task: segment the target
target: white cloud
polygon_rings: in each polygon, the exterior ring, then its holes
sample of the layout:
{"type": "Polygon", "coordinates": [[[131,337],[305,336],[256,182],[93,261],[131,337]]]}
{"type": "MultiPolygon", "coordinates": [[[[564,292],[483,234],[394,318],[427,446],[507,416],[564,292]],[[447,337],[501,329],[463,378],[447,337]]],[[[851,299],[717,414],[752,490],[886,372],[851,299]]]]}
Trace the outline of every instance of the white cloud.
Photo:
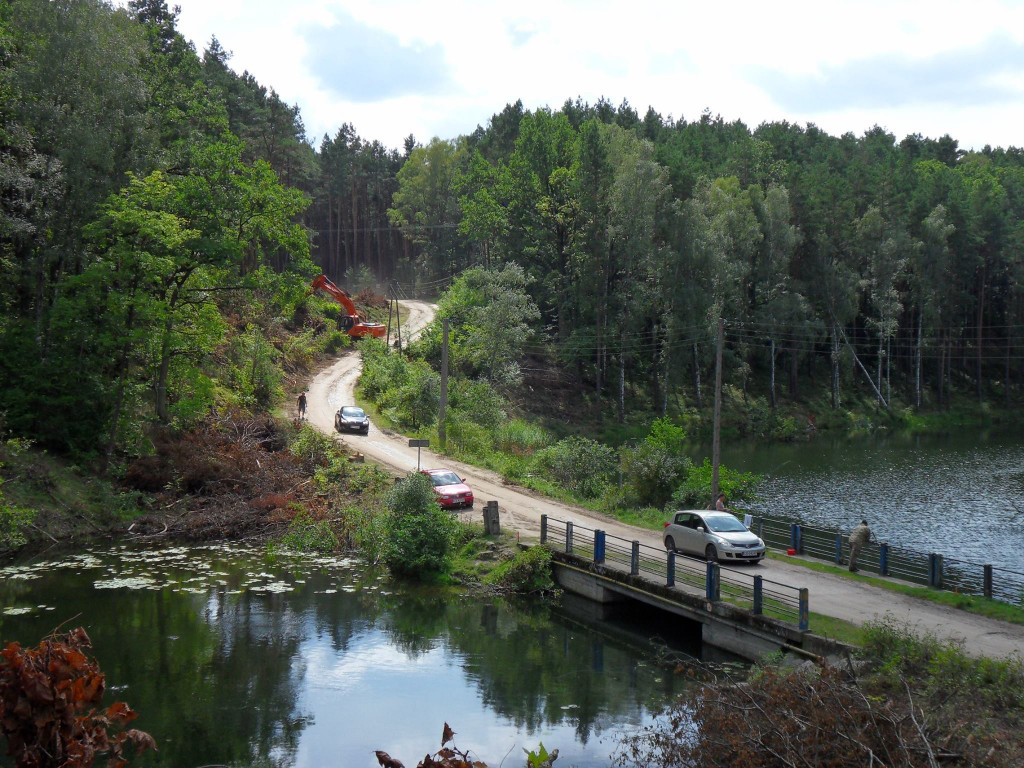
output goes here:
{"type": "Polygon", "coordinates": [[[833,133],[861,133],[875,124],[886,126],[900,138],[910,132],[936,137],[948,132],[966,146],[1023,144],[1016,95],[1024,88],[1024,37],[1024,6],[1011,0],[908,2],[873,0],[690,3],[530,0],[512,4],[459,0],[424,3],[396,0],[367,4],[343,0],[175,0],[182,7],[179,29],[202,50],[213,34],[233,53],[232,67],[249,71],[289,103],[297,103],[313,141],[350,121],[361,135],[397,148],[410,132],[420,140],[469,132],[507,104],[521,98],[528,109],[546,105],[558,108],[568,97],[593,102],[603,96],[616,105],[626,98],[642,115],[650,104],[662,114],[695,118],[705,109],[754,126],[765,120],[813,121],[833,133]],[[967,63],[972,70],[954,78],[949,74],[967,63]]]}

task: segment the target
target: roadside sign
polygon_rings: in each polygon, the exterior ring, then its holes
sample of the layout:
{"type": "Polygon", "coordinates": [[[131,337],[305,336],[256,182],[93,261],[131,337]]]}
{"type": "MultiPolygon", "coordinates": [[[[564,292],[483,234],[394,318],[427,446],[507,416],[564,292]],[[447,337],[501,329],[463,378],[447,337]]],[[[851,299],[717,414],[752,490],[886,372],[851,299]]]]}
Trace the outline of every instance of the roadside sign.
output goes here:
{"type": "Polygon", "coordinates": [[[409,447],[417,447],[417,471],[420,471],[420,459],[421,449],[424,447],[429,447],[430,443],[429,439],[409,439],[409,447]]]}

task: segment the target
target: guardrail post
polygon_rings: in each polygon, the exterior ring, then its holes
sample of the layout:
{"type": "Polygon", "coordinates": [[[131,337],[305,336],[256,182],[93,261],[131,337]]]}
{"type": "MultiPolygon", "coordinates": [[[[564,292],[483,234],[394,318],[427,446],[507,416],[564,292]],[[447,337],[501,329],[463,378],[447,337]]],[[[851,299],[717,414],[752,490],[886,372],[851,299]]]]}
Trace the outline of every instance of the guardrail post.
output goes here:
{"type": "Polygon", "coordinates": [[[983,566],[984,570],[983,579],[983,592],[985,597],[992,600],[993,584],[993,567],[989,563],[983,566]]]}
{"type": "Polygon", "coordinates": [[[799,591],[799,630],[804,631],[809,630],[809,593],[808,588],[801,588],[799,591]]]}
{"type": "Polygon", "coordinates": [[[757,521],[757,533],[758,537],[763,539],[763,535],[764,519],[763,517],[759,517],[757,521]]]}
{"type": "Polygon", "coordinates": [[[752,611],[755,615],[759,615],[763,613],[763,577],[759,575],[754,577],[754,581],[753,606],[752,611]]]}
{"type": "Polygon", "coordinates": [[[842,564],[842,538],[841,534],[837,533],[835,537],[835,562],[838,566],[842,564]]]}
{"type": "Polygon", "coordinates": [[[791,537],[790,544],[791,548],[795,550],[796,554],[803,554],[802,545],[802,539],[801,526],[798,524],[791,524],[791,537]]]}
{"type": "Polygon", "coordinates": [[[573,553],[573,523],[570,521],[566,523],[565,546],[565,551],[568,555],[573,553]]]}
{"type": "Polygon", "coordinates": [[[667,552],[667,568],[666,585],[672,588],[675,584],[675,564],[676,556],[674,552],[667,552]]]}
{"type": "Polygon", "coordinates": [[[720,600],[720,573],[719,564],[712,562],[708,562],[706,573],[706,596],[709,601],[716,602],[720,600]]]}
{"type": "Polygon", "coordinates": [[[545,544],[547,540],[548,526],[548,517],[546,514],[542,514],[541,519],[541,523],[540,540],[541,544],[545,544]]]}
{"type": "Polygon", "coordinates": [[[879,574],[886,577],[889,573],[888,548],[888,543],[881,543],[879,546],[879,574]]]}
{"type": "Polygon", "coordinates": [[[606,544],[605,537],[605,532],[602,530],[596,530],[594,536],[594,562],[597,564],[603,564],[605,560],[605,548],[606,544]]]}
{"type": "Polygon", "coordinates": [[[639,541],[633,541],[631,551],[630,574],[635,576],[639,574],[639,548],[640,544],[639,541]]]}
{"type": "Polygon", "coordinates": [[[941,589],[943,577],[943,558],[941,554],[931,553],[929,556],[929,586],[941,589]]]}

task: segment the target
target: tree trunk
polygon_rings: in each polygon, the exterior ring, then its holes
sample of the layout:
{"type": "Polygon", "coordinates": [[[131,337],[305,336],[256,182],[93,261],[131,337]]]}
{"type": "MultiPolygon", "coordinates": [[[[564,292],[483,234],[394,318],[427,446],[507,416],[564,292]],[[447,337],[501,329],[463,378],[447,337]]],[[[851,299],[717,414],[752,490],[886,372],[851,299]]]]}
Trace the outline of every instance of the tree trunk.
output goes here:
{"type": "Polygon", "coordinates": [[[701,382],[699,361],[698,346],[696,342],[694,342],[692,347],[693,357],[693,364],[695,383],[695,392],[698,409],[702,408],[702,401],[701,382]]]}
{"type": "Polygon", "coordinates": [[[919,309],[918,314],[916,347],[915,354],[915,402],[917,410],[921,408],[922,394],[921,390],[922,364],[922,318],[923,312],[919,309]]]}
{"type": "Polygon", "coordinates": [[[776,347],[775,340],[773,337],[770,341],[770,400],[771,408],[775,409],[777,404],[776,393],[776,377],[775,373],[776,353],[775,351],[776,347]]]}
{"type": "Polygon", "coordinates": [[[986,287],[987,259],[983,261],[981,270],[979,292],[978,307],[976,323],[976,392],[979,403],[983,402],[982,371],[982,354],[984,307],[986,287]]]}
{"type": "Polygon", "coordinates": [[[939,408],[943,407],[944,401],[945,360],[946,352],[946,345],[944,339],[940,339],[939,348],[937,386],[937,396],[939,408]]]}
{"type": "Polygon", "coordinates": [[[831,337],[832,346],[831,355],[831,382],[832,406],[833,410],[838,410],[841,406],[840,377],[839,363],[840,359],[838,334],[835,325],[833,323],[831,337]]]}
{"type": "Polygon", "coordinates": [[[1004,407],[1009,408],[1010,402],[1010,368],[1011,338],[1012,330],[1008,325],[1006,340],[1004,364],[1005,362],[1004,375],[1004,407]]]}
{"type": "Polygon", "coordinates": [[[619,357],[620,359],[618,405],[618,421],[620,424],[624,423],[625,376],[626,361],[625,352],[625,339],[626,335],[625,330],[626,323],[623,321],[620,330],[620,338],[619,357]]]}
{"type": "Polygon", "coordinates": [[[795,399],[798,395],[798,350],[794,341],[790,350],[790,364],[789,387],[790,396],[795,399]]]}

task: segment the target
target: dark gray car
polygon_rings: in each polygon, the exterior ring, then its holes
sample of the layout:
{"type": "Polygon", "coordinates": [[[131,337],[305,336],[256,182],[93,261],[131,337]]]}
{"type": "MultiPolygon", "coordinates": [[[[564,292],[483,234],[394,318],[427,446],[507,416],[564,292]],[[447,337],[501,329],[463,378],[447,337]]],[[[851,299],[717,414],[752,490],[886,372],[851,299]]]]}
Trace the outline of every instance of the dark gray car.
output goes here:
{"type": "Polygon", "coordinates": [[[731,561],[757,563],[765,557],[766,548],[764,542],[749,530],[732,514],[725,512],[698,510],[676,511],[671,521],[665,524],[664,541],[666,550],[701,556],[712,562],[731,561]]]}
{"type": "Polygon", "coordinates": [[[359,432],[363,434],[368,434],[370,423],[363,409],[355,406],[345,406],[338,410],[335,417],[335,427],[338,432],[359,432]]]}

